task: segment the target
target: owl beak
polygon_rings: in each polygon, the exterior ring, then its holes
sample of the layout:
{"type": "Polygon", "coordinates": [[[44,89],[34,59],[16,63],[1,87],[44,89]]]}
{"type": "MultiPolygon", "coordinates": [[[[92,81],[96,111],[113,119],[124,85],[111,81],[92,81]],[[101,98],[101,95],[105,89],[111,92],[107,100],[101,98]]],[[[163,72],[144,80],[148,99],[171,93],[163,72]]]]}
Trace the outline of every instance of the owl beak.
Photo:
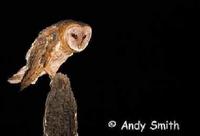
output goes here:
{"type": "Polygon", "coordinates": [[[78,47],[78,49],[81,49],[81,44],[79,44],[78,47]]]}

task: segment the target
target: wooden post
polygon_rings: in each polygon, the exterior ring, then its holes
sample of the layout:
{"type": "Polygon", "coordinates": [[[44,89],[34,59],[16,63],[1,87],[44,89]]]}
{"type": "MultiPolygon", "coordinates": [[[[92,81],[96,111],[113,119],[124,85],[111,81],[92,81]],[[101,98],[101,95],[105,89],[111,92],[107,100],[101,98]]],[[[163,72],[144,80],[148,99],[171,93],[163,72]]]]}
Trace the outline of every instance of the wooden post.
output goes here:
{"type": "Polygon", "coordinates": [[[77,106],[75,98],[72,91],[69,78],[65,75],[57,72],[56,76],[52,80],[50,85],[51,89],[47,97],[45,107],[45,113],[43,121],[43,126],[44,136],[76,136],[78,135],[77,131],[78,127],[77,122],[77,106]]]}

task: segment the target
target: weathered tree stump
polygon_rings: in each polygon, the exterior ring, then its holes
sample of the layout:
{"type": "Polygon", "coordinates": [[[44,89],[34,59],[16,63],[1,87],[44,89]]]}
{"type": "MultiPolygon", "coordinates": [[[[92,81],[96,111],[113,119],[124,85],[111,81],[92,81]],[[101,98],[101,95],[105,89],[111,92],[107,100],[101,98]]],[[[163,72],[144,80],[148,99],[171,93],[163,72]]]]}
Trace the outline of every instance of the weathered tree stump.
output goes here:
{"type": "Polygon", "coordinates": [[[60,73],[58,73],[52,80],[50,85],[51,89],[47,97],[45,107],[45,113],[43,121],[43,126],[44,136],[76,136],[78,135],[77,131],[78,127],[77,122],[77,105],[71,87],[69,78],[65,75],[60,73]]]}

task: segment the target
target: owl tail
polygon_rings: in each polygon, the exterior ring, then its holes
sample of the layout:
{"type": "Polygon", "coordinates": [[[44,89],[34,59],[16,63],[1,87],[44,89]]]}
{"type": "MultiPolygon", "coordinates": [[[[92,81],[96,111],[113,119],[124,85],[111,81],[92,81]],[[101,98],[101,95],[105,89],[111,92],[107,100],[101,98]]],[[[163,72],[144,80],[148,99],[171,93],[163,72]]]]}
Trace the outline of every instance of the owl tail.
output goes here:
{"type": "Polygon", "coordinates": [[[20,89],[21,91],[26,88],[31,84],[35,84],[39,77],[45,74],[44,69],[43,71],[43,67],[39,66],[41,67],[38,67],[33,69],[29,69],[25,72],[23,77],[21,81],[21,88],[20,89]]]}
{"type": "Polygon", "coordinates": [[[19,71],[10,78],[9,77],[8,82],[12,84],[16,84],[21,83],[21,89],[19,90],[22,90],[29,86],[31,84],[35,84],[39,77],[45,74],[45,71],[44,73],[43,68],[39,67],[40,68],[36,68],[36,70],[30,69],[26,66],[23,66],[19,71]]]}
{"type": "Polygon", "coordinates": [[[28,67],[27,66],[23,66],[18,72],[8,79],[8,82],[12,84],[17,84],[21,82],[23,78],[25,73],[28,69],[28,67]]]}

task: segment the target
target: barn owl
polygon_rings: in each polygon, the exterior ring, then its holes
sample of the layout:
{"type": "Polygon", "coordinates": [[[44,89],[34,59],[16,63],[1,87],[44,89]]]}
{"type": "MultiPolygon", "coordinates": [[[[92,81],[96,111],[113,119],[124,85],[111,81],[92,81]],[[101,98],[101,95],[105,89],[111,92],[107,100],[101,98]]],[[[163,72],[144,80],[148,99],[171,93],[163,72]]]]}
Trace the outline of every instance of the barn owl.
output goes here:
{"type": "Polygon", "coordinates": [[[32,44],[26,55],[26,65],[22,67],[19,71],[10,78],[8,80],[9,83],[14,84],[21,83],[21,90],[22,90],[27,87],[31,84],[35,84],[39,77],[40,77],[45,74],[48,74],[51,79],[53,78],[61,65],[74,53],[83,51],[87,46],[91,38],[92,33],[92,29],[89,25],[84,23],[71,20],[64,20],[66,21],[61,21],[41,31],[38,36],[32,44]]]}

